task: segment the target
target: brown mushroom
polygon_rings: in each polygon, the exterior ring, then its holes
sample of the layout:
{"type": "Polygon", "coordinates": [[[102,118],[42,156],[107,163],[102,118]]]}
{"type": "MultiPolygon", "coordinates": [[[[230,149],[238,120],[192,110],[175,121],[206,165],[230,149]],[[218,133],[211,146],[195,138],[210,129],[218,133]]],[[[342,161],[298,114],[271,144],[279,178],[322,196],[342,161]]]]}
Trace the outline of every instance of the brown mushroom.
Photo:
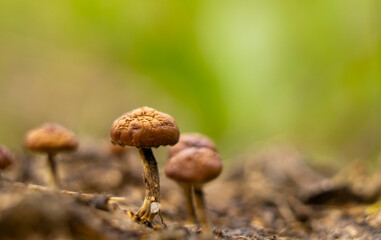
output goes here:
{"type": "Polygon", "coordinates": [[[182,184],[186,184],[193,187],[195,196],[196,208],[197,213],[202,228],[204,232],[211,232],[211,223],[206,208],[202,186],[206,183],[216,178],[222,170],[222,162],[218,153],[209,148],[198,148],[192,147],[183,150],[174,155],[167,163],[165,170],[165,174],[170,178],[182,184]]]}
{"type": "Polygon", "coordinates": [[[0,178],[1,176],[1,171],[5,169],[14,163],[15,160],[13,155],[8,148],[2,145],[0,145],[0,178]]]}
{"type": "Polygon", "coordinates": [[[214,151],[218,151],[217,150],[216,146],[213,141],[206,136],[199,133],[188,133],[184,134],[181,134],[179,141],[177,144],[169,148],[169,158],[170,158],[179,152],[187,148],[193,147],[200,148],[205,147],[210,149],[214,151]]]}
{"type": "Polygon", "coordinates": [[[132,152],[136,149],[133,147],[129,146],[125,146],[115,145],[108,141],[108,151],[110,156],[116,160],[117,167],[120,171],[122,175],[122,177],[119,182],[118,186],[123,187],[126,183],[133,184],[141,184],[141,173],[137,171],[136,170],[136,163],[132,162],[132,152]]]}
{"type": "Polygon", "coordinates": [[[25,144],[28,149],[35,152],[40,152],[48,154],[48,162],[53,176],[52,183],[55,187],[59,187],[59,181],[55,159],[55,155],[60,152],[69,151],[74,151],[78,146],[78,140],[74,133],[58,124],[52,123],[47,123],[38,127],[27,132],[25,139],[25,144]]]}
{"type": "MultiPolygon", "coordinates": [[[[175,145],[169,148],[168,155],[169,159],[178,153],[185,149],[193,147],[198,148],[206,147],[214,151],[218,151],[217,150],[216,146],[213,141],[206,136],[202,134],[198,133],[186,133],[180,135],[179,142],[175,145]]],[[[193,186],[189,184],[178,182],[184,193],[186,199],[187,213],[187,221],[190,223],[196,223],[196,218],[194,205],[193,200],[193,186]]]]}
{"type": "Polygon", "coordinates": [[[109,149],[108,149],[110,154],[113,156],[114,156],[120,160],[121,161],[126,153],[127,153],[128,149],[128,148],[123,146],[117,145],[115,145],[111,143],[109,143],[109,149]]]}
{"type": "Polygon", "coordinates": [[[160,208],[160,186],[158,169],[157,164],[151,149],[153,147],[157,148],[158,146],[173,145],[177,143],[179,139],[179,130],[176,123],[172,117],[149,107],[143,107],[134,110],[123,115],[115,120],[112,126],[110,136],[111,134],[112,143],[124,146],[134,146],[138,148],[143,163],[144,171],[144,181],[146,185],[146,190],[145,199],[141,207],[134,216],[137,221],[141,221],[149,225],[153,220],[160,208]]]}

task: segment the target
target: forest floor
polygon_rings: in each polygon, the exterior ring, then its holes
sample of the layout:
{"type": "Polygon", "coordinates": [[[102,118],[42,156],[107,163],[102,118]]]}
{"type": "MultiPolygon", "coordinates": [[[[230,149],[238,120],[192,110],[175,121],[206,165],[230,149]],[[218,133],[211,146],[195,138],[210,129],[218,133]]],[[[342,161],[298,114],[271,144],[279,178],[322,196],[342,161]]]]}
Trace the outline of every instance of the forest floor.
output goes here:
{"type": "MultiPolygon", "coordinates": [[[[303,155],[291,146],[269,146],[245,153],[230,160],[219,178],[205,187],[206,199],[214,229],[212,234],[217,239],[381,239],[381,202],[378,202],[381,191],[381,167],[369,173],[366,162],[356,161],[339,170],[326,167],[312,167],[307,164],[303,155]]],[[[44,157],[24,154],[18,156],[19,164],[5,172],[0,180],[0,239],[100,239],[211,239],[210,235],[204,234],[196,225],[185,222],[186,216],[185,201],[177,184],[167,178],[161,173],[161,216],[155,217],[155,228],[150,228],[136,223],[129,217],[132,212],[136,212],[144,198],[145,188],[142,179],[142,167],[136,150],[129,150],[123,158],[117,158],[101,147],[91,147],[78,150],[75,154],[59,156],[58,166],[63,188],[74,192],[57,191],[47,187],[50,175],[44,157]],[[109,197],[122,197],[115,199],[109,197]]]]}

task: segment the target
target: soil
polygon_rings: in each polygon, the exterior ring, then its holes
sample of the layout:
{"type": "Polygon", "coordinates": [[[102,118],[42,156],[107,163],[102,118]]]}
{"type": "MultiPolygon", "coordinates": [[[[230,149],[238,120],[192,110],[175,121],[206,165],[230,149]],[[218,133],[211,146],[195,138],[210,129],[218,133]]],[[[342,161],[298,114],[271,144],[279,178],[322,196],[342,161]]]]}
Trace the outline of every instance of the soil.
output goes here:
{"type": "Polygon", "coordinates": [[[161,210],[151,227],[136,223],[131,217],[139,208],[143,201],[145,193],[142,168],[137,150],[131,148],[123,155],[112,155],[104,146],[94,145],[80,149],[77,153],[58,155],[58,171],[63,191],[48,188],[50,175],[45,156],[19,154],[16,166],[4,171],[0,180],[0,239],[126,239],[268,239],[381,239],[381,204],[378,200],[381,192],[381,168],[369,172],[366,163],[359,161],[353,162],[343,169],[312,167],[308,165],[303,155],[291,146],[269,146],[246,153],[229,160],[220,177],[204,187],[208,209],[213,226],[213,235],[204,232],[195,224],[186,222],[186,204],[180,187],[161,173],[161,210]]]}

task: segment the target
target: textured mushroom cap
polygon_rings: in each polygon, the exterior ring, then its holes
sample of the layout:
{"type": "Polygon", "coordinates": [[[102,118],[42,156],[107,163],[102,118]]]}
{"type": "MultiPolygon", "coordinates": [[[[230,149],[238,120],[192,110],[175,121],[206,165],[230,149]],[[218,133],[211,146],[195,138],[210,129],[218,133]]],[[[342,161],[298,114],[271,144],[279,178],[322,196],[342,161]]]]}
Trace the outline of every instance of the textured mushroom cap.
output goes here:
{"type": "Polygon", "coordinates": [[[52,123],[46,123],[41,126],[31,130],[26,134],[25,140],[25,144],[27,148],[33,151],[42,152],[46,152],[53,153],[63,151],[72,151],[76,149],[78,145],[78,140],[74,133],[58,124],[52,123]]]}
{"type": "Polygon", "coordinates": [[[171,116],[148,107],[142,107],[127,113],[115,120],[112,126],[110,135],[113,143],[118,144],[122,146],[127,145],[142,148],[148,148],[169,145],[173,145],[177,143],[179,139],[179,130],[177,124],[171,116]]]}
{"type": "Polygon", "coordinates": [[[202,184],[212,180],[218,176],[222,170],[222,162],[220,157],[218,153],[208,148],[196,148],[188,148],[183,150],[169,159],[165,168],[165,174],[170,178],[176,181],[186,183],[198,184],[202,184]]]}
{"type": "Polygon", "coordinates": [[[11,153],[9,149],[4,146],[0,145],[0,169],[4,169],[6,168],[10,165],[15,161],[14,158],[13,154],[11,153]]]}
{"type": "Polygon", "coordinates": [[[173,157],[174,155],[183,150],[192,147],[201,148],[203,147],[208,148],[214,151],[218,151],[217,150],[216,146],[213,141],[206,136],[198,133],[188,133],[186,134],[181,134],[180,137],[179,142],[173,146],[169,148],[169,158],[173,157]]]}

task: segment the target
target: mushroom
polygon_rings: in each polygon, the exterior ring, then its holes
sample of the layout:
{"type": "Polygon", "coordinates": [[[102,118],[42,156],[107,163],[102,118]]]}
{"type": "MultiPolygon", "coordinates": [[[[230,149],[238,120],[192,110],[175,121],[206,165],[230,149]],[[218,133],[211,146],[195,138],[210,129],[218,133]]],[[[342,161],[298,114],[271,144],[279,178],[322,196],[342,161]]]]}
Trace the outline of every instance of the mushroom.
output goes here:
{"type": "Polygon", "coordinates": [[[57,168],[55,160],[55,155],[60,152],[69,151],[74,151],[78,146],[78,140],[74,133],[60,125],[55,123],[46,123],[38,127],[27,132],[25,139],[25,143],[26,147],[32,151],[46,153],[48,156],[48,161],[52,174],[52,185],[55,187],[59,187],[59,180],[57,172],[57,168]]]}
{"type": "Polygon", "coordinates": [[[109,149],[108,149],[110,154],[113,156],[114,156],[120,160],[121,161],[128,150],[128,148],[118,145],[115,145],[111,143],[109,143],[109,149]]]}
{"type": "Polygon", "coordinates": [[[0,178],[1,176],[1,171],[5,169],[14,163],[15,160],[13,155],[8,148],[2,145],[0,145],[0,178]]]}
{"type": "Polygon", "coordinates": [[[222,170],[222,162],[218,153],[209,148],[204,147],[200,148],[193,147],[187,148],[179,152],[169,159],[165,168],[165,174],[170,178],[182,184],[186,184],[193,187],[194,191],[196,206],[196,211],[199,218],[200,224],[204,232],[211,232],[211,223],[206,208],[202,186],[206,183],[216,178],[222,170]]]}
{"type": "Polygon", "coordinates": [[[129,112],[116,119],[113,124],[110,133],[113,144],[117,144],[123,146],[134,146],[138,148],[142,161],[144,169],[144,180],[146,187],[145,199],[142,205],[134,217],[136,221],[140,221],[150,226],[154,218],[160,209],[160,186],[158,169],[156,160],[151,149],[152,147],[156,148],[160,146],[173,145],[177,143],[179,139],[179,130],[177,124],[171,116],[148,107],[142,107],[129,112]]]}
{"type": "Polygon", "coordinates": [[[119,187],[123,187],[126,183],[133,184],[141,184],[141,176],[140,172],[136,171],[137,165],[135,165],[139,163],[136,163],[132,162],[132,157],[131,153],[136,148],[129,146],[125,146],[115,145],[110,142],[108,142],[108,149],[109,155],[117,160],[117,161],[113,162],[117,165],[116,167],[120,172],[122,174],[122,178],[120,180],[118,185],[119,187]]]}
{"type": "Polygon", "coordinates": [[[169,158],[170,158],[179,152],[187,148],[193,147],[200,148],[205,147],[210,149],[214,151],[218,151],[217,150],[216,146],[213,141],[206,136],[199,133],[188,133],[184,134],[181,134],[179,141],[177,144],[169,148],[169,158]]]}
{"type": "MultiPolygon", "coordinates": [[[[210,149],[214,151],[218,151],[217,150],[216,146],[213,141],[206,136],[199,133],[186,133],[180,135],[179,142],[175,145],[169,148],[168,154],[170,158],[179,152],[183,150],[191,147],[200,148],[205,147],[210,149]]],[[[196,223],[196,218],[193,200],[193,189],[192,185],[185,183],[177,182],[182,189],[184,193],[186,200],[188,223],[196,223]]]]}

